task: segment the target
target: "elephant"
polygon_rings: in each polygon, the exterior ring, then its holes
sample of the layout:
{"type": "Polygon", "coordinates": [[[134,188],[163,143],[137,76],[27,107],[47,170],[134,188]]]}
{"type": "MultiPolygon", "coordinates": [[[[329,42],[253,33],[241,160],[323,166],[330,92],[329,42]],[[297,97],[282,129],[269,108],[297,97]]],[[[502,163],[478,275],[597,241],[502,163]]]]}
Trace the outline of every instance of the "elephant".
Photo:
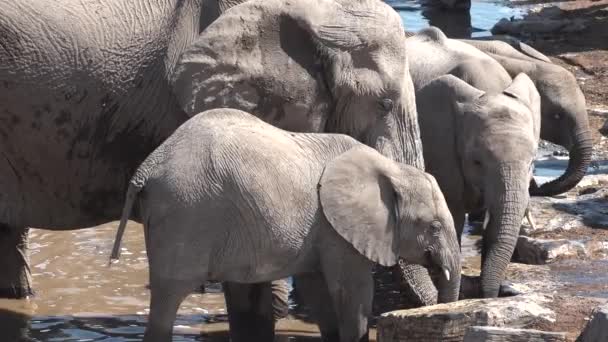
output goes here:
{"type": "Polygon", "coordinates": [[[399,257],[412,263],[435,266],[444,272],[444,282],[460,277],[460,253],[452,218],[438,184],[431,175],[415,167],[396,162],[345,134],[295,133],[275,127],[244,111],[223,108],[205,111],[194,116],[182,125],[143,161],[130,181],[111,259],[119,259],[121,240],[132,209],[136,203],[143,223],[150,268],[151,303],[148,323],[144,337],[145,342],[171,342],[173,322],[180,304],[200,283],[208,279],[242,283],[259,283],[294,275],[303,294],[321,302],[314,308],[324,340],[331,337],[342,342],[366,341],[373,294],[372,266],[374,262],[386,266],[396,265],[399,257]]]}
{"type": "Polygon", "coordinates": [[[456,76],[476,88],[491,93],[501,93],[512,81],[511,76],[498,62],[485,53],[466,43],[454,39],[450,39],[438,28],[431,26],[409,36],[405,41],[409,67],[415,91],[419,91],[430,82],[438,77],[449,74],[456,76]]]}
{"type": "Polygon", "coordinates": [[[500,93],[493,93],[481,91],[453,75],[445,75],[438,77],[416,92],[426,171],[433,175],[441,188],[453,217],[459,240],[463,232],[465,213],[482,208],[486,210],[486,219],[484,223],[481,276],[479,293],[472,295],[487,298],[497,297],[516,244],[521,225],[529,203],[528,185],[532,177],[533,165],[540,137],[540,96],[530,78],[522,72],[514,78],[511,84],[500,93]]]}
{"type": "Polygon", "coordinates": [[[512,77],[518,73],[525,72],[533,81],[541,96],[541,138],[555,144],[560,145],[569,150],[570,158],[566,171],[559,177],[538,187],[533,185],[530,192],[534,196],[554,196],[568,191],[576,186],[586,173],[591,162],[593,145],[584,95],[574,75],[564,68],[551,62],[549,58],[530,46],[517,40],[499,36],[476,40],[461,40],[484,52],[501,64],[512,77]]]}
{"type": "MultiPolygon", "coordinates": [[[[84,2],[63,0],[50,7],[46,2],[18,0],[0,3],[0,29],[2,40],[0,51],[0,180],[3,191],[0,195],[0,297],[22,298],[32,293],[27,254],[28,227],[62,230],[82,229],[118,219],[122,206],[114,200],[126,190],[129,180],[139,164],[179,126],[195,113],[215,107],[230,107],[246,110],[272,124],[292,131],[344,133],[378,150],[385,156],[420,168],[424,167],[414,94],[406,60],[401,19],[389,6],[378,0],[318,0],[313,7],[305,0],[253,0],[232,7],[220,16],[202,13],[205,8],[227,8],[197,0],[84,2]]],[[[425,269],[414,266],[404,275],[423,304],[437,300],[426,295],[436,290],[425,269]]],[[[256,290],[266,293],[271,284],[266,283],[256,290]]],[[[243,318],[255,326],[262,326],[257,320],[243,318]]],[[[263,304],[248,305],[264,312],[263,304]]]]}

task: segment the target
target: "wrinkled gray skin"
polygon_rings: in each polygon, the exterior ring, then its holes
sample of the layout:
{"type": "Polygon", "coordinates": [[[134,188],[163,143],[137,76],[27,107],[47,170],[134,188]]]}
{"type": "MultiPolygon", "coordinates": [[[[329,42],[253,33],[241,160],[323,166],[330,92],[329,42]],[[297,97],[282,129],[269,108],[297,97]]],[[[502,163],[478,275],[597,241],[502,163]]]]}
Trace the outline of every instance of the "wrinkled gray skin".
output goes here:
{"type": "Polygon", "coordinates": [[[423,168],[414,97],[403,45],[403,28],[399,17],[391,8],[379,1],[317,1],[315,7],[306,1],[254,1],[242,9],[233,8],[231,14],[197,38],[201,26],[208,25],[208,19],[201,20],[203,0],[117,0],[95,3],[66,0],[49,7],[46,1],[18,1],[0,2],[0,61],[0,150],[2,154],[0,165],[0,222],[5,228],[0,236],[0,294],[4,297],[23,297],[31,291],[27,263],[27,227],[31,226],[52,229],[77,229],[96,225],[119,218],[120,204],[115,199],[126,190],[129,179],[143,159],[193,113],[214,106],[228,106],[245,109],[280,127],[298,131],[346,133],[396,160],[423,168]],[[179,56],[187,50],[186,57],[178,64],[179,56]]]}
{"type": "MultiPolygon", "coordinates": [[[[301,132],[336,132],[345,133],[377,149],[383,154],[401,162],[423,167],[420,145],[414,97],[407,61],[403,44],[403,29],[400,18],[392,8],[382,2],[365,0],[358,3],[344,0],[339,8],[326,1],[317,1],[313,7],[309,2],[299,2],[288,7],[277,1],[265,2],[266,12],[261,12],[257,5],[247,2],[229,9],[216,21],[206,28],[201,38],[185,52],[178,65],[174,83],[179,101],[189,114],[216,107],[231,107],[246,110],[283,129],[301,132]],[[278,47],[264,52],[260,54],[260,47],[278,47]],[[251,20],[269,17],[273,20],[251,20]],[[265,94],[278,94],[271,98],[265,94]],[[216,70],[225,71],[217,75],[216,70]]],[[[419,305],[436,304],[438,297],[445,301],[455,300],[453,286],[436,290],[426,270],[416,265],[408,265],[403,275],[413,302],[419,305]]]]}
{"type": "Polygon", "coordinates": [[[541,138],[564,147],[570,151],[570,160],[565,173],[558,178],[539,187],[532,187],[531,195],[552,196],[571,190],[583,178],[591,161],[592,153],[592,140],[588,120],[585,98],[574,76],[567,70],[551,62],[546,56],[529,46],[514,39],[497,36],[494,40],[463,40],[463,41],[485,52],[503,66],[512,77],[522,72],[526,73],[534,82],[541,96],[541,138]]]}
{"type": "Polygon", "coordinates": [[[142,163],[131,180],[112,255],[118,259],[121,239],[134,202],[138,204],[143,222],[150,268],[151,306],[144,342],[170,342],[173,324],[179,304],[197,286],[208,279],[242,283],[258,283],[294,275],[304,296],[311,295],[313,309],[317,314],[323,338],[339,336],[340,342],[354,342],[367,340],[373,293],[372,265],[393,266],[400,257],[409,262],[445,269],[447,278],[460,276],[460,254],[452,218],[438,184],[432,176],[414,167],[398,163],[346,135],[330,134],[293,133],[276,128],[247,113],[232,109],[215,109],[198,114],[181,126],[142,163]]]}
{"type": "Polygon", "coordinates": [[[511,77],[499,63],[485,53],[466,43],[453,39],[449,39],[442,31],[435,27],[429,27],[407,38],[405,42],[410,72],[415,90],[418,91],[437,77],[449,74],[456,76],[474,87],[490,93],[500,93],[512,82],[511,77]]]}
{"type": "Polygon", "coordinates": [[[428,84],[416,93],[420,127],[422,135],[426,170],[435,176],[444,194],[453,217],[459,238],[462,234],[466,212],[479,209],[481,204],[487,211],[489,218],[483,234],[481,281],[480,295],[485,298],[498,296],[500,285],[514,250],[522,221],[529,201],[528,185],[532,175],[532,167],[539,141],[540,121],[540,97],[530,78],[522,73],[501,93],[487,93],[473,87],[452,75],[441,76],[428,84]]]}

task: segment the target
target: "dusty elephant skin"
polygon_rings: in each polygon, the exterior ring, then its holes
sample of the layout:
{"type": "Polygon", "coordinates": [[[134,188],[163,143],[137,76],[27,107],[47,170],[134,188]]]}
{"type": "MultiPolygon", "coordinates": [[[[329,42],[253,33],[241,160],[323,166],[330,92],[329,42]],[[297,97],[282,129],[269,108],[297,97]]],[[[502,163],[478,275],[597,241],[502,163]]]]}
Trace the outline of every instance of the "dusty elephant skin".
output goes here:
{"type": "Polygon", "coordinates": [[[214,109],[197,115],[180,127],[143,162],[131,180],[112,256],[118,259],[121,239],[134,202],[139,206],[144,227],[151,282],[151,308],[144,341],[170,342],[175,315],[181,301],[198,285],[208,279],[242,283],[258,283],[295,275],[300,293],[312,307],[324,338],[339,335],[342,342],[362,341],[366,339],[373,296],[373,282],[371,271],[373,263],[389,266],[396,264],[399,257],[411,263],[433,266],[443,271],[445,279],[460,278],[460,254],[452,218],[439,187],[432,176],[414,167],[392,161],[373,149],[345,135],[293,133],[276,128],[247,113],[232,109],[214,109]]]}
{"type": "MultiPolygon", "coordinates": [[[[2,186],[0,221],[10,234],[2,234],[0,291],[3,296],[24,297],[30,290],[26,251],[28,226],[56,229],[78,229],[117,219],[122,205],[117,200],[125,190],[131,175],[142,160],[192,114],[210,107],[227,106],[249,110],[273,124],[296,131],[345,133],[393,158],[419,167],[423,166],[414,98],[402,41],[403,29],[399,16],[381,1],[320,1],[312,8],[301,1],[255,1],[226,10],[232,14],[209,24],[213,17],[200,11],[209,6],[223,10],[229,6],[204,3],[200,0],[121,1],[90,4],[65,0],[50,9],[46,1],[0,3],[0,34],[3,40],[0,55],[0,148],[3,158],[0,167],[2,186]],[[207,65],[202,81],[188,71],[199,63],[207,65]],[[214,99],[209,103],[183,101],[192,97],[214,99]],[[199,37],[200,26],[209,28],[199,37]],[[335,17],[344,20],[336,25],[335,17]]],[[[427,276],[422,286],[435,289],[427,276]]]]}
{"type": "Polygon", "coordinates": [[[483,240],[480,296],[485,298],[498,296],[501,283],[504,279],[506,270],[516,245],[522,219],[529,203],[528,185],[532,176],[532,167],[539,139],[540,107],[540,98],[531,80],[524,74],[519,74],[502,93],[486,93],[451,75],[441,76],[422,88],[416,95],[427,171],[435,176],[446,198],[460,238],[465,222],[465,213],[478,209],[480,204],[486,209],[487,217],[483,240]],[[440,103],[437,98],[445,99],[440,103]]]}
{"type": "Polygon", "coordinates": [[[574,187],[583,178],[591,161],[592,149],[592,140],[585,98],[574,76],[567,70],[553,63],[543,54],[526,44],[498,36],[494,41],[492,37],[479,40],[461,40],[485,52],[503,66],[512,77],[522,72],[526,73],[534,82],[541,96],[541,138],[564,147],[570,151],[570,160],[565,173],[558,178],[539,187],[531,189],[531,195],[551,196],[566,192],[574,187]]]}
{"type": "MultiPolygon", "coordinates": [[[[416,118],[415,100],[403,44],[403,28],[399,16],[387,5],[381,2],[367,0],[356,3],[341,0],[338,7],[334,2],[323,1],[314,6],[297,2],[287,5],[277,1],[267,1],[262,8],[255,2],[247,2],[229,9],[203,33],[199,39],[185,52],[178,64],[174,84],[180,102],[189,114],[216,107],[226,107],[243,109],[280,128],[300,132],[315,132],[319,131],[345,133],[396,160],[423,168],[423,161],[416,118]]],[[[438,297],[446,301],[457,300],[455,283],[439,284],[437,292],[426,270],[414,265],[406,265],[402,276],[410,286],[409,296],[417,306],[437,303],[438,297]]]]}

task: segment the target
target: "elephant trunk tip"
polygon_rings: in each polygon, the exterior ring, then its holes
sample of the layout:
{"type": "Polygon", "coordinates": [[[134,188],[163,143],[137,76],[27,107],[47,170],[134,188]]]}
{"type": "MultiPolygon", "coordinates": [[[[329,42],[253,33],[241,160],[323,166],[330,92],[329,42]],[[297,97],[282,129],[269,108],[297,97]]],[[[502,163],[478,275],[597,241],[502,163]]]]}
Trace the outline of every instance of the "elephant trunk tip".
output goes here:
{"type": "Polygon", "coordinates": [[[593,151],[591,138],[589,133],[589,136],[585,135],[580,135],[576,142],[570,151],[570,159],[565,172],[558,178],[541,185],[540,187],[530,187],[530,195],[535,196],[553,196],[561,194],[574,188],[582,179],[585,175],[592,159],[592,153],[593,151]]]}

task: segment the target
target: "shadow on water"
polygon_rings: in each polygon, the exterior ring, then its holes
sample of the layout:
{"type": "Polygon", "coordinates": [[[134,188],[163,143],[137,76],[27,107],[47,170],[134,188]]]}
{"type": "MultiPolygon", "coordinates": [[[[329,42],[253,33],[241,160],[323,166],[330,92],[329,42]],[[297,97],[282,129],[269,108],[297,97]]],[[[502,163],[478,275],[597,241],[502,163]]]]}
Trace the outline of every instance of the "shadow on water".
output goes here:
{"type": "Polygon", "coordinates": [[[447,36],[453,38],[465,38],[485,36],[491,35],[490,29],[501,19],[513,17],[518,18],[522,16],[525,11],[509,7],[507,1],[477,0],[472,0],[470,11],[463,10],[457,11],[448,11],[426,5],[420,1],[416,0],[385,0],[385,2],[394,8],[400,15],[407,31],[414,31],[414,32],[429,26],[436,26],[446,33],[447,36]]]}

